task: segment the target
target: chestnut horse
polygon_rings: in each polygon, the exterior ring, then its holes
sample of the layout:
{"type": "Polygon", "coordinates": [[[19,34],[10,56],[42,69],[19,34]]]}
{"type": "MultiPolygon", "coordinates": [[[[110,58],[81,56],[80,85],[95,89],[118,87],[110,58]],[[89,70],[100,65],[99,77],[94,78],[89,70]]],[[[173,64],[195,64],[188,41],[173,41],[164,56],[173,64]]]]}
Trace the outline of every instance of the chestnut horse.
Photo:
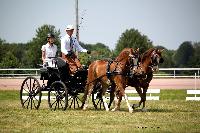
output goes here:
{"type": "Polygon", "coordinates": [[[141,98],[139,104],[133,104],[133,109],[139,107],[143,103],[142,111],[146,111],[145,107],[146,95],[147,90],[151,81],[153,77],[153,72],[158,71],[158,65],[159,63],[163,63],[164,59],[163,61],[162,55],[161,55],[164,49],[160,50],[159,49],[151,48],[141,55],[141,61],[137,70],[135,70],[139,72],[137,73],[136,74],[134,70],[134,74],[131,77],[127,78],[127,85],[130,86],[135,87],[136,90],[141,98]],[[138,74],[139,73],[141,74],[138,74]]]}
{"type": "MultiPolygon", "coordinates": [[[[136,55],[138,55],[139,49],[135,50],[134,50],[131,48],[124,48],[117,58],[110,64],[110,68],[111,74],[108,79],[107,73],[107,69],[108,61],[102,60],[98,60],[91,63],[88,69],[88,75],[86,87],[85,92],[83,98],[83,104],[82,106],[84,111],[88,106],[89,99],[94,87],[97,83],[98,82],[100,82],[102,86],[102,95],[103,101],[106,111],[109,111],[108,105],[107,105],[105,96],[104,96],[107,90],[107,89],[111,83],[114,84],[114,93],[116,96],[117,97],[121,97],[123,96],[126,101],[129,111],[130,112],[134,111],[133,110],[128,101],[127,97],[125,93],[126,82],[126,78],[125,76],[130,69],[131,63],[135,62],[136,58],[136,55]]],[[[112,111],[118,110],[120,107],[120,102],[116,102],[115,107],[112,111]]]]}

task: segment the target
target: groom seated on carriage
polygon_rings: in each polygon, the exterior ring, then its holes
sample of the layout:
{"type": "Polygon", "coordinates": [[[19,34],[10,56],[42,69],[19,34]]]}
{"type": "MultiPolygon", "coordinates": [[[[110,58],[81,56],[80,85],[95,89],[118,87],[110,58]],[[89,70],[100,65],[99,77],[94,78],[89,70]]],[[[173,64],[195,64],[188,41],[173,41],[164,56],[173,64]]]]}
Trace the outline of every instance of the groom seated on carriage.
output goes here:
{"type": "Polygon", "coordinates": [[[68,65],[69,65],[70,71],[69,73],[73,75],[74,74],[75,74],[77,70],[82,69],[82,66],[79,59],[77,57],[75,53],[76,51],[81,52],[87,52],[89,55],[90,53],[91,52],[85,49],[80,46],[78,40],[74,37],[72,36],[74,29],[73,25],[68,25],[66,29],[66,32],[67,34],[61,38],[61,47],[62,59],[65,60],[68,65]]]}
{"type": "Polygon", "coordinates": [[[47,44],[43,45],[41,49],[42,51],[42,55],[43,67],[48,67],[46,66],[52,67],[56,67],[53,65],[55,65],[53,61],[53,57],[55,57],[57,52],[57,47],[54,43],[55,39],[55,37],[52,33],[48,33],[47,36],[47,44]]]}

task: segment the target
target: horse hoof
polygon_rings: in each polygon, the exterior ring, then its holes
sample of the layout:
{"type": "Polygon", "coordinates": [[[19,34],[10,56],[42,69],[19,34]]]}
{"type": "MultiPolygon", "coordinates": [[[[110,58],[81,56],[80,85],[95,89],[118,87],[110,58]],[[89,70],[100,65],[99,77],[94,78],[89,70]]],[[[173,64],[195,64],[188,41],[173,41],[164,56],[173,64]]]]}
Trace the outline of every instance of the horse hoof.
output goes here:
{"type": "Polygon", "coordinates": [[[132,107],[134,109],[138,108],[140,106],[137,104],[133,104],[132,107]]]}
{"type": "Polygon", "coordinates": [[[132,108],[135,109],[135,104],[134,105],[133,103],[132,108]]]}
{"type": "Polygon", "coordinates": [[[85,106],[84,105],[83,110],[86,110],[87,108],[87,106],[85,106]]]}
{"type": "Polygon", "coordinates": [[[111,110],[112,112],[116,111],[115,108],[111,110]]]}
{"type": "Polygon", "coordinates": [[[147,112],[147,109],[146,108],[142,108],[141,111],[143,112],[147,112]]]}
{"type": "Polygon", "coordinates": [[[133,113],[133,109],[131,109],[130,108],[129,113],[133,113]]]}

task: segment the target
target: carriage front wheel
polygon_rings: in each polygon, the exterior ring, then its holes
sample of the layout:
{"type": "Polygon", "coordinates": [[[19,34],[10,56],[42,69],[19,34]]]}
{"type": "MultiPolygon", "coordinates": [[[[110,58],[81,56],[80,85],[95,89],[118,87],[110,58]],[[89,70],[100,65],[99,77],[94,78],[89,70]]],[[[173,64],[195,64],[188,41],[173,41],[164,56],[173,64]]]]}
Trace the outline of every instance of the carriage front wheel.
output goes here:
{"type": "Polygon", "coordinates": [[[48,102],[50,109],[54,110],[59,109],[66,110],[66,109],[68,106],[68,91],[66,86],[63,82],[59,81],[54,81],[56,82],[53,82],[48,93],[48,102]]]}
{"type": "Polygon", "coordinates": [[[41,101],[41,96],[42,96],[41,92],[41,88],[39,83],[37,79],[34,77],[28,77],[23,81],[20,92],[20,97],[21,103],[23,108],[27,108],[28,110],[28,108],[33,109],[33,108],[38,109],[40,105],[41,101]]]}

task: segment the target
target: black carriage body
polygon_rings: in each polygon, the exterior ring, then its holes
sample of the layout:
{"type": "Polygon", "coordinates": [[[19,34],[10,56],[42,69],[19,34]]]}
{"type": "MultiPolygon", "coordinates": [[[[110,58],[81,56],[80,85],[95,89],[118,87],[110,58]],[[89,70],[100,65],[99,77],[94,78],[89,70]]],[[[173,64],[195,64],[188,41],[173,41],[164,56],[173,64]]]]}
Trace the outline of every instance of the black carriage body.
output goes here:
{"type": "Polygon", "coordinates": [[[70,93],[74,94],[72,93],[83,93],[85,88],[87,77],[87,72],[88,74],[87,68],[84,68],[77,71],[74,75],[70,75],[69,72],[69,67],[67,63],[63,60],[61,58],[57,58],[58,76],[59,74],[60,81],[61,81],[65,84],[68,89],[68,93],[70,94],[70,93]]]}
{"type": "MultiPolygon", "coordinates": [[[[86,67],[77,71],[74,75],[70,75],[69,72],[69,67],[67,63],[63,60],[60,58],[56,58],[57,67],[51,67],[41,68],[40,71],[41,75],[40,80],[43,80],[43,84],[41,87],[38,81],[35,77],[27,77],[23,82],[20,91],[20,98],[22,106],[23,107],[28,109],[29,108],[33,108],[38,109],[40,105],[42,98],[42,91],[48,91],[48,102],[50,109],[54,110],[59,109],[66,110],[69,105],[69,108],[73,107],[74,108],[80,108],[80,103],[82,103],[81,97],[80,93],[84,93],[87,79],[88,71],[86,67]],[[44,80],[47,80],[47,84],[46,86],[44,80]]],[[[101,93],[101,85],[98,84],[95,88],[94,86],[93,95],[93,103],[96,109],[97,107],[96,100],[98,104],[100,100],[101,101],[102,101],[101,93]],[[97,94],[97,96],[94,95],[97,94]]],[[[100,106],[101,108],[102,103],[103,102],[101,102],[100,106]]]]}
{"type": "Polygon", "coordinates": [[[43,91],[48,91],[48,90],[53,82],[58,81],[62,81],[66,86],[69,90],[68,89],[68,93],[83,93],[85,88],[87,77],[87,72],[88,74],[87,68],[81,69],[77,71],[74,75],[70,75],[69,72],[69,67],[67,63],[63,60],[60,58],[56,58],[57,66],[56,68],[49,67],[45,68],[41,68],[40,71],[41,71],[41,75],[40,80],[48,80],[47,83],[47,87],[46,85],[43,89],[43,91]]]}

